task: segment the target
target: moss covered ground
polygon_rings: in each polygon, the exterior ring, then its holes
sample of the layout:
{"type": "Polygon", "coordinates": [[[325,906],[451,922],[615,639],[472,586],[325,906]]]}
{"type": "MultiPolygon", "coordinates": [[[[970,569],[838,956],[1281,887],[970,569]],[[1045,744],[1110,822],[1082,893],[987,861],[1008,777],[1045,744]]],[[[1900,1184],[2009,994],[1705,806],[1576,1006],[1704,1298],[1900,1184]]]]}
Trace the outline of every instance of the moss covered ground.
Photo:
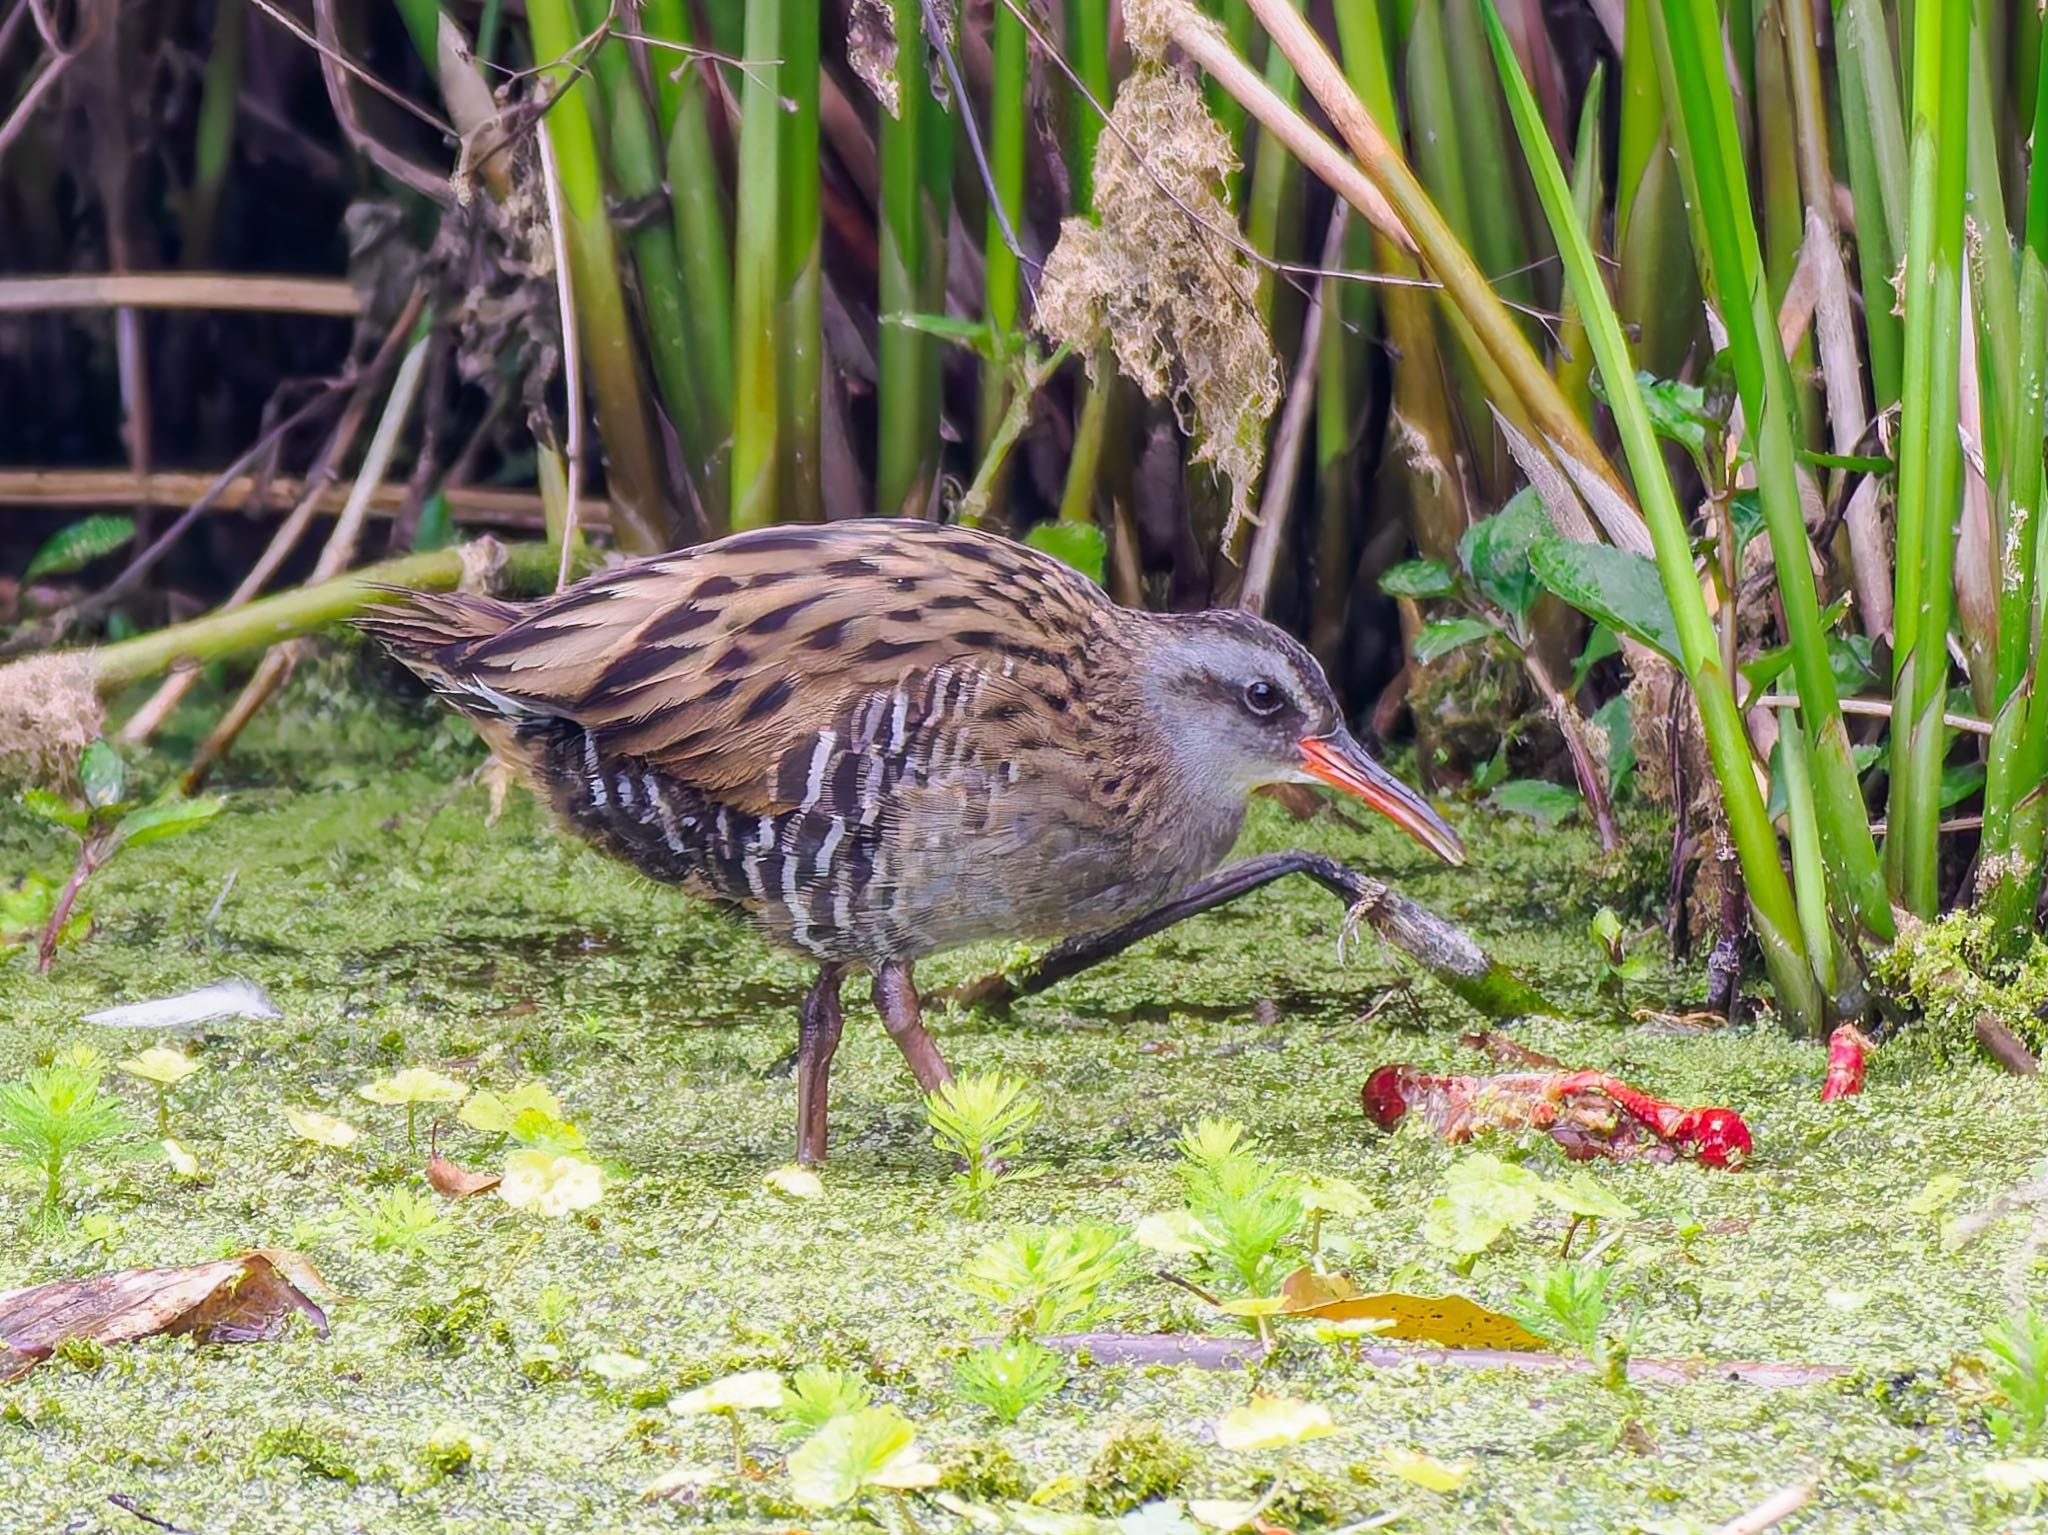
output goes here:
{"type": "MultiPolygon", "coordinates": [[[[740,1368],[846,1367],[906,1414],[957,1496],[1116,1512],[1148,1496],[1253,1496],[1285,1462],[1288,1492],[1270,1516],[1301,1527],[1604,1532],[1709,1530],[1788,1482],[1819,1481],[1797,1532],[2045,1529],[2048,1523],[1978,1474],[2001,1456],[1968,1358],[2021,1294],[2039,1290],[2022,1213],[1951,1252],[1941,1225],[2033,1177],[2048,1123],[2043,1087],[1897,1043],[1877,1053],[1862,1097],[1820,1104],[1823,1050],[1762,1024],[1695,1036],[1631,1024],[1606,996],[1585,924],[1603,898],[1634,908],[1657,883],[1659,828],[1637,826],[1634,853],[1603,864],[1582,831],[1465,814],[1474,868],[1445,871],[1396,836],[1258,809],[1248,846],[1304,842],[1361,864],[1471,929],[1575,1017],[1524,1026],[1527,1043],[1688,1101],[1737,1105],[1757,1134],[1756,1162],[1736,1175],[1685,1165],[1600,1169],[1599,1180],[1640,1214],[1606,1233],[1640,1355],[1841,1364],[1844,1377],[1783,1391],[1711,1379],[1613,1390],[1583,1376],[1368,1364],[1303,1338],[1250,1373],[1078,1364],[1061,1393],[1007,1428],[954,1395],[951,1362],[986,1323],[955,1277],[967,1255],[1017,1222],[1134,1221],[1176,1203],[1175,1136],[1197,1116],[1231,1116],[1288,1166],[1353,1180],[1372,1205],[1328,1227],[1359,1283],[1508,1302],[1562,1238],[1563,1217],[1543,1214],[1462,1270],[1423,1238],[1424,1211],[1466,1151],[1367,1127],[1356,1096],[1368,1069],[1391,1058],[1473,1070],[1455,1036],[1477,1020],[1368,940],[1338,956],[1342,910],[1315,889],[1271,888],[997,1016],[941,1016],[937,1033],[956,1066],[1014,1073],[1045,1102],[1025,1153],[1044,1175],[998,1189],[983,1215],[963,1214],[896,1054],[853,989],[834,1093],[835,1153],[818,1200],[793,1201],[762,1181],[789,1158],[794,1088],[778,1073],[806,972],[718,919],[558,836],[522,794],[490,828],[469,742],[425,713],[393,717],[317,680],[259,730],[233,768],[230,810],[200,834],[122,857],[91,894],[96,930],[41,980],[20,953],[0,961],[0,1079],[83,1040],[118,1055],[157,1041],[83,1026],[83,1011],[244,975],[269,990],[284,1018],[209,1024],[192,1046],[204,1068],[172,1092],[172,1128],[207,1174],[187,1181],[155,1157],[86,1156],[61,1230],[33,1230],[27,1189],[0,1186],[0,1290],[118,1266],[186,1263],[263,1244],[304,1250],[334,1285],[331,1335],[225,1348],[162,1340],[54,1362],[0,1390],[0,1530],[145,1530],[113,1494],[189,1531],[450,1531],[965,1527],[930,1497],[815,1515],[790,1502],[772,1425],[744,1421],[751,1472],[735,1475],[724,1424],[667,1412],[671,1394],[740,1368]],[[377,1250],[362,1205],[423,1183],[401,1112],[357,1098],[357,1085],[414,1064],[487,1088],[544,1077],[618,1179],[593,1211],[556,1221],[487,1196],[443,1208],[421,1251],[377,1250]],[[1287,1454],[1219,1449],[1210,1425],[1255,1388],[1323,1403],[1344,1431],[1287,1454]],[[1388,1471],[1390,1446],[1472,1464],[1456,1491],[1432,1492],[1388,1471]],[[339,1153],[294,1137],[285,1106],[343,1115],[365,1134],[339,1153]],[[647,1483],[689,1465],[711,1469],[684,1501],[642,1502],[647,1483]],[[613,1384],[586,1363],[602,1353],[636,1355],[650,1370],[613,1384]]],[[[1108,1325],[1131,1331],[1236,1329],[1140,1264],[1110,1297],[1108,1325]]],[[[60,840],[0,808],[0,869],[59,868],[60,840]]],[[[1702,988],[1697,972],[1659,967],[1630,984],[1627,1004],[1677,1011],[1702,988]]],[[[933,984],[975,975],[1004,956],[984,949],[927,965],[933,984]]],[[[1554,1147],[1513,1141],[1491,1148],[1563,1177],[1554,1147]]],[[[443,1149],[485,1165],[491,1146],[457,1126],[443,1149]]],[[[141,1122],[150,1099],[115,1074],[141,1122]]]]}

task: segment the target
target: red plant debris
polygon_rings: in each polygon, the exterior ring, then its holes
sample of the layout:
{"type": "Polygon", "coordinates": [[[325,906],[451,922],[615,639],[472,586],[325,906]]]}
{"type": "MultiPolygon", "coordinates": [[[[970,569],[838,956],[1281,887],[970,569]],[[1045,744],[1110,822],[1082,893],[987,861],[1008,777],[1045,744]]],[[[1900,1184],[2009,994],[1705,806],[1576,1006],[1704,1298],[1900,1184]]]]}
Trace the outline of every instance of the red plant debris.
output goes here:
{"type": "Polygon", "coordinates": [[[1829,1101],[1862,1093],[1865,1080],[1866,1054],[1875,1044],[1852,1023],[1838,1025],[1830,1037],[1826,1075],[1820,1096],[1822,1101],[1829,1101]]]}
{"type": "Polygon", "coordinates": [[[1360,1093],[1367,1117],[1388,1130],[1412,1112],[1446,1141],[1461,1142],[1484,1130],[1531,1128],[1543,1130],[1573,1159],[1672,1161],[1684,1156],[1713,1167],[1739,1168],[1749,1159],[1753,1141],[1746,1123],[1734,1110],[1720,1107],[1688,1108],[1664,1102],[1608,1074],[1590,1070],[1513,1072],[1487,1076],[1429,1074],[1409,1065],[1389,1064],[1372,1071],[1360,1093]]]}

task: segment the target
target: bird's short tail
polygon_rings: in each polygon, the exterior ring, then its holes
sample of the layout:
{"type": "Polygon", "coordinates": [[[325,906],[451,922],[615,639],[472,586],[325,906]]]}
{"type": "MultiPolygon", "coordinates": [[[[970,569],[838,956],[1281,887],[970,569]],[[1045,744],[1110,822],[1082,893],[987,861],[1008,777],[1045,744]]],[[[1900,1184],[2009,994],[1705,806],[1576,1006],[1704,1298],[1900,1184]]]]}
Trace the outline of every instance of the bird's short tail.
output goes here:
{"type": "Polygon", "coordinates": [[[467,655],[473,646],[500,633],[524,615],[518,605],[482,595],[415,591],[389,587],[396,600],[361,613],[352,620],[355,627],[376,640],[439,695],[459,698],[469,691],[465,683],[467,655]]]}

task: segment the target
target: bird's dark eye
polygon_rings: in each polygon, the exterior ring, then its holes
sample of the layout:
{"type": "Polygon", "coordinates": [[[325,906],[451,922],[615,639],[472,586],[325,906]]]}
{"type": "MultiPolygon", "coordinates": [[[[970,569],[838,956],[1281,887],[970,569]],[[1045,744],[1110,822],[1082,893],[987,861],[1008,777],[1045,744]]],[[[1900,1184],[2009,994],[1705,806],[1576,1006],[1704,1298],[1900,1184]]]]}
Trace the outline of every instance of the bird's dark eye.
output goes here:
{"type": "Polygon", "coordinates": [[[1286,702],[1285,694],[1274,682],[1260,679],[1246,685],[1243,696],[1245,705],[1250,712],[1259,716],[1270,716],[1279,712],[1286,702]]]}

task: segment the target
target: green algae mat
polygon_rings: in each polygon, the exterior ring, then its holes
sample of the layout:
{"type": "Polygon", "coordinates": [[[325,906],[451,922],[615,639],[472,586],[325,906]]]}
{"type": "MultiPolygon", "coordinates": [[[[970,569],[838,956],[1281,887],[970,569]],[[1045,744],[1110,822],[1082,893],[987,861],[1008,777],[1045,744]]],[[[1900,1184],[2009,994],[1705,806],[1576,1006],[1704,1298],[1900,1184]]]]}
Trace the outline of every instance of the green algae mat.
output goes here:
{"type": "MultiPolygon", "coordinates": [[[[0,1530],[236,1531],[1199,1530],[1249,1518],[1270,1529],[1708,1532],[1784,1489],[1812,1484],[1811,1502],[1777,1527],[1802,1532],[2042,1529],[2039,1465],[2007,1434],[1980,1358],[1985,1333],[2040,1290],[2029,1208],[1971,1219],[2039,1176],[2048,1106],[2042,1086],[1897,1040],[1875,1052],[1862,1096],[1820,1103],[1825,1050],[1761,1025],[1679,1034],[1629,1020],[1633,1008],[1679,1012],[1702,981],[1653,966],[1614,987],[1586,926],[1603,901],[1649,928],[1660,829],[1637,827],[1638,855],[1604,866],[1586,836],[1473,813],[1462,821],[1476,867],[1443,871],[1395,835],[1257,809],[1245,852],[1302,843],[1359,864],[1460,923],[1577,1017],[1520,1026],[1520,1042],[1684,1102],[1737,1106],[1756,1137],[1750,1166],[1570,1164],[1540,1135],[1460,1147],[1367,1124],[1358,1091],[1376,1064],[1485,1071],[1456,1036],[1481,1020],[1365,938],[1339,951],[1344,911],[1316,889],[1274,886],[997,1015],[938,1014],[935,1031],[957,1070],[1006,1073],[1040,1104],[1004,1179],[970,1200],[869,1008],[853,999],[834,1079],[834,1158],[815,1187],[785,1175],[795,1105],[785,1065],[806,973],[697,908],[563,840],[519,793],[491,826],[471,747],[436,724],[352,756],[348,719],[314,711],[253,741],[223,815],[186,839],[124,854],[89,890],[92,934],[63,948],[47,980],[20,951],[0,961],[0,1081],[93,1050],[128,1132],[73,1156],[54,1216],[31,1179],[0,1184],[0,1290],[278,1248],[304,1255],[324,1280],[325,1336],[299,1318],[269,1342],[75,1344],[0,1388],[0,1530]],[[1565,1206],[1523,1193],[1574,1185],[1609,1213],[1571,1233],[1581,1272],[1604,1275],[1597,1347],[1684,1369],[1524,1369],[1412,1356],[1360,1329],[1285,1322],[1242,1298],[1309,1257],[1368,1291],[1455,1295],[1521,1315],[1575,1222],[1565,1206]],[[1008,1423],[960,1390],[961,1361],[1015,1319],[1016,1285],[989,1287],[990,1250],[1016,1257],[1040,1229],[1149,1236],[1068,1319],[1098,1346],[1057,1356],[1041,1398],[1008,1423]],[[1204,1120],[1242,1125],[1245,1154],[1335,1198],[1245,1273],[1175,1247],[1190,1197],[1183,1135],[1204,1120]],[[83,1014],[231,978],[260,986],[281,1016],[221,1020],[162,1035],[84,1024],[83,1014]],[[860,1485],[776,1399],[805,1370],[808,1390],[868,1399],[866,1427],[915,1440],[827,1448],[895,1468],[860,1485]],[[1118,1360],[1123,1335],[1231,1340],[1236,1368],[1118,1360]],[[507,1183],[451,1201],[425,1178],[430,1142],[458,1169],[507,1183]],[[164,1086],[114,1065],[161,1044],[199,1067],[164,1086]],[[468,1109],[390,1088],[414,1068],[453,1083],[468,1109]]],[[[62,873],[61,838],[14,810],[0,810],[0,868],[62,873]]],[[[969,979],[1012,956],[984,949],[928,964],[930,983],[969,979]]]]}

